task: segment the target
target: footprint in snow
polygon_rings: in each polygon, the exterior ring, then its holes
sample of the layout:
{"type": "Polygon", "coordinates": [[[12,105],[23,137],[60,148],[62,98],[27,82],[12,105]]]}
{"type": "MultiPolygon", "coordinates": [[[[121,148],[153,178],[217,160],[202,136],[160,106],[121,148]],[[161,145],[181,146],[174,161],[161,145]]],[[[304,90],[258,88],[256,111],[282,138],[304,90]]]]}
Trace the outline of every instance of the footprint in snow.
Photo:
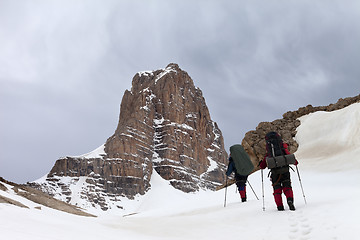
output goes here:
{"type": "Polygon", "coordinates": [[[310,235],[312,231],[312,229],[309,224],[308,219],[308,218],[304,216],[302,211],[296,211],[294,212],[289,212],[288,214],[289,224],[290,226],[289,239],[297,239],[306,240],[310,239],[310,235]]]}

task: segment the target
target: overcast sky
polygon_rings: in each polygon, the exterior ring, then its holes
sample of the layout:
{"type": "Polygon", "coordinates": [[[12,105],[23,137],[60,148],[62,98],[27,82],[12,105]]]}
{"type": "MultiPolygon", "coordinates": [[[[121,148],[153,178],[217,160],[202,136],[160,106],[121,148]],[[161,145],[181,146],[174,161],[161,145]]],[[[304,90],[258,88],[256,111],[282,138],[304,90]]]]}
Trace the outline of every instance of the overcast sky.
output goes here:
{"type": "Polygon", "coordinates": [[[150,0],[110,1],[26,1],[0,0],[0,175],[8,180],[20,183],[37,179],[48,173],[58,158],[67,155],[80,155],[91,151],[104,143],[114,132],[117,125],[121,101],[124,91],[131,88],[132,77],[139,71],[162,69],[174,61],[192,77],[196,86],[202,90],[212,118],[222,130],[227,151],[230,145],[240,143],[247,131],[255,129],[259,122],[280,119],[283,113],[310,104],[314,106],[325,105],[336,102],[340,98],[358,95],[360,88],[360,1],[356,0],[302,0],[264,1],[244,0],[210,1],[171,0],[155,1],[150,0]]]}

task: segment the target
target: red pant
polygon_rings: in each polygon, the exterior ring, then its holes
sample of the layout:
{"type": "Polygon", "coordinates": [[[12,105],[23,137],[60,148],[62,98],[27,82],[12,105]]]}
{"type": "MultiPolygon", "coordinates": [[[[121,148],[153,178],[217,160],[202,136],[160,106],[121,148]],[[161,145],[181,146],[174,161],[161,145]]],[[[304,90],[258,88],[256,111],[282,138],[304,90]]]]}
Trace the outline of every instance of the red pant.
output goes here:
{"type": "Polygon", "coordinates": [[[275,189],[274,188],[274,193],[273,193],[276,205],[279,206],[283,206],[282,197],[282,193],[283,191],[285,195],[288,200],[289,198],[293,199],[293,192],[291,187],[286,187],[280,188],[282,187],[275,189]]]}
{"type": "Polygon", "coordinates": [[[240,190],[239,192],[242,199],[245,198],[246,198],[246,186],[242,189],[244,190],[240,190]]]}

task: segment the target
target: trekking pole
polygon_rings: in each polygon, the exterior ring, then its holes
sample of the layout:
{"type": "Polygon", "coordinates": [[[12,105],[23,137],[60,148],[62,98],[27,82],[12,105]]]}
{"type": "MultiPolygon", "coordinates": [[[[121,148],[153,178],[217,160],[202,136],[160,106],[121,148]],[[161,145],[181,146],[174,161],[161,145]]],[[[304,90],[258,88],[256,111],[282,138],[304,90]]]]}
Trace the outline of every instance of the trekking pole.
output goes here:
{"type": "Polygon", "coordinates": [[[258,201],[259,199],[251,185],[249,181],[247,179],[247,182],[252,190],[257,199],[258,201]]]}
{"type": "Polygon", "coordinates": [[[305,203],[306,204],[307,204],[304,192],[301,180],[299,172],[297,165],[296,164],[296,168],[299,180],[302,191],[303,196],[305,203]]]}
{"type": "Polygon", "coordinates": [[[264,189],[263,174],[263,169],[261,169],[261,173],[262,183],[262,192],[263,206],[263,211],[265,211],[264,195],[264,189]]]}
{"type": "Polygon", "coordinates": [[[226,176],[226,182],[225,186],[226,184],[225,189],[225,196],[224,203],[224,207],[226,207],[226,202],[227,192],[227,188],[228,176],[226,176]]]}

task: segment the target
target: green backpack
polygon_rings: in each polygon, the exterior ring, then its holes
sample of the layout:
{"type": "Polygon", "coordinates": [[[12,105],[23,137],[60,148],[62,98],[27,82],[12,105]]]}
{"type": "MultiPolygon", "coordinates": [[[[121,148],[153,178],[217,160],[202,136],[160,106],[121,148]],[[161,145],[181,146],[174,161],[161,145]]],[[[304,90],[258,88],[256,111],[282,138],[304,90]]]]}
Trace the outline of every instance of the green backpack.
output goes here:
{"type": "Polygon", "coordinates": [[[250,174],[254,169],[254,166],[250,159],[250,158],[242,146],[243,145],[237,144],[230,147],[230,153],[235,165],[236,171],[239,175],[243,175],[246,176],[250,174]]]}

